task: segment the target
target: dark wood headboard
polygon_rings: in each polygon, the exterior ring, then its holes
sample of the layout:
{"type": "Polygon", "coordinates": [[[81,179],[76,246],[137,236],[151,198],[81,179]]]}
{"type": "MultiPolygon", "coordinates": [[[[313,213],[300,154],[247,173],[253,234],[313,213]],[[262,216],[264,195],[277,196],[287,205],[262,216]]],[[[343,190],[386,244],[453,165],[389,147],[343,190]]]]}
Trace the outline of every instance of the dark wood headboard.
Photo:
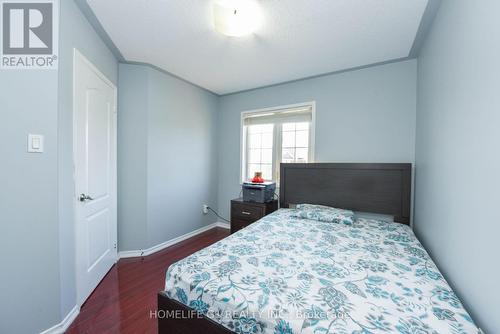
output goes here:
{"type": "Polygon", "coordinates": [[[410,224],[411,196],[411,174],[412,164],[370,163],[321,163],[299,164],[286,164],[282,163],[280,171],[280,206],[286,208],[291,204],[307,203],[324,205],[356,211],[382,214],[394,216],[394,221],[399,223],[410,224]]]}

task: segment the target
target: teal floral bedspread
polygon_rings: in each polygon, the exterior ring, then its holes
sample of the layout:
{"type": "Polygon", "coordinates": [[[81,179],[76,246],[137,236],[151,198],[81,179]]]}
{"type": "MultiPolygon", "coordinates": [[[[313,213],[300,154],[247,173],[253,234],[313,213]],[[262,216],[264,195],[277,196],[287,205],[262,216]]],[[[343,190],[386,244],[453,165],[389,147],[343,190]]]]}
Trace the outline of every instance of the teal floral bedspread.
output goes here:
{"type": "Polygon", "coordinates": [[[354,334],[385,333],[423,334],[428,333],[478,333],[476,326],[429,256],[407,225],[358,218],[352,225],[329,223],[291,217],[293,210],[281,209],[229,237],[170,266],[166,275],[166,291],[168,296],[211,318],[236,333],[317,333],[350,333],[354,334]]]}

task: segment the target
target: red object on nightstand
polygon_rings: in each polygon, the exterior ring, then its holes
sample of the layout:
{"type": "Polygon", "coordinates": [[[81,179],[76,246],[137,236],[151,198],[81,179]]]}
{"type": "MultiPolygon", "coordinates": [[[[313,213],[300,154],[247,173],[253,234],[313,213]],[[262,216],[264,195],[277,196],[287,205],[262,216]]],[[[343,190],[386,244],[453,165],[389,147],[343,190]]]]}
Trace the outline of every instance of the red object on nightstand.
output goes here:
{"type": "Polygon", "coordinates": [[[251,181],[253,183],[264,183],[264,179],[262,177],[262,172],[255,172],[255,174],[251,181]]]}

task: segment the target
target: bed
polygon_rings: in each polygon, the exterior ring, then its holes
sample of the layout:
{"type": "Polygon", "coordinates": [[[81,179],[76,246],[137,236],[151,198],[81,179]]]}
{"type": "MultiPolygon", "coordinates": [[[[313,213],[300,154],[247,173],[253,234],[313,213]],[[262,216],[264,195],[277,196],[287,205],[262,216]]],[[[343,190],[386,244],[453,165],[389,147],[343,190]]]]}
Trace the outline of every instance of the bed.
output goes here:
{"type": "Polygon", "coordinates": [[[166,288],[158,296],[159,333],[379,333],[386,332],[413,333],[478,333],[477,328],[468,314],[408,225],[410,212],[411,164],[284,164],[281,168],[281,209],[244,229],[170,266],[166,274],[166,288]],[[351,224],[331,223],[294,217],[295,209],[286,209],[294,203],[313,203],[393,216],[395,223],[378,219],[358,218],[351,224]]]}

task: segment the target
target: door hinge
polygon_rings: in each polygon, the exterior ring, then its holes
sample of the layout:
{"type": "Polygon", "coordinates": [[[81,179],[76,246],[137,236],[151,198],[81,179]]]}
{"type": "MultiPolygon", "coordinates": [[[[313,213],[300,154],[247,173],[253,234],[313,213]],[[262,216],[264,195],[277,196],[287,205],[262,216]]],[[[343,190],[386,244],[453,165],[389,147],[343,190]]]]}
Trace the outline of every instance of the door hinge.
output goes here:
{"type": "Polygon", "coordinates": [[[117,249],[117,243],[115,242],[113,246],[114,246],[114,249],[117,249]]]}

